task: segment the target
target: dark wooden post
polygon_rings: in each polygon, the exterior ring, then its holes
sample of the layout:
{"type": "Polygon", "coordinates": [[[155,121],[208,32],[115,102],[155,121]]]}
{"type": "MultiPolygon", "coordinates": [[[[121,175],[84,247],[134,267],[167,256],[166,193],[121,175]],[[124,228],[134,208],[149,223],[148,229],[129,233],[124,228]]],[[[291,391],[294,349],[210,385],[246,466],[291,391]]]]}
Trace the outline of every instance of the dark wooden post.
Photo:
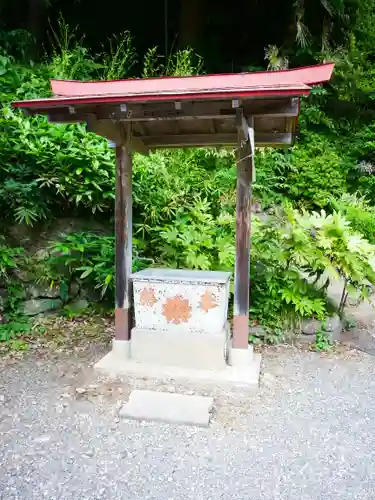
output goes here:
{"type": "Polygon", "coordinates": [[[132,154],[130,148],[130,133],[128,131],[123,143],[116,145],[116,190],[115,213],[116,248],[115,247],[116,261],[116,299],[115,322],[115,340],[119,340],[126,341],[130,340],[131,322],[131,293],[130,278],[132,270],[132,154]]]}
{"type": "Polygon", "coordinates": [[[243,115],[242,109],[236,109],[238,140],[237,165],[236,221],[236,250],[235,273],[234,308],[233,321],[233,334],[232,347],[235,349],[248,349],[249,324],[249,298],[250,276],[250,245],[251,223],[251,193],[253,166],[253,123],[252,119],[249,127],[243,115]]]}

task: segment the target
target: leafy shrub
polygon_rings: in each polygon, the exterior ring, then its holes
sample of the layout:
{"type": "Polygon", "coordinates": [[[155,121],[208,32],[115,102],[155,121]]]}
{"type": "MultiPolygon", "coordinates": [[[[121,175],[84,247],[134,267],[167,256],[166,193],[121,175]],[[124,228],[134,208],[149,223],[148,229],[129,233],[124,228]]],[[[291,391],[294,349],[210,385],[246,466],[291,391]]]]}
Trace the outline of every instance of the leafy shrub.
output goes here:
{"type": "Polygon", "coordinates": [[[312,214],[295,212],[289,217],[290,225],[295,227],[294,234],[289,241],[295,243],[297,237],[300,245],[295,257],[301,262],[306,263],[317,277],[324,277],[343,278],[347,284],[347,290],[352,293],[357,290],[364,291],[364,281],[375,282],[375,245],[371,245],[362,235],[354,231],[350,224],[340,212],[334,212],[328,216],[323,210],[319,213],[313,212],[312,214]],[[311,244],[311,251],[304,252],[303,244],[307,240],[311,244]]]}
{"type": "Polygon", "coordinates": [[[50,73],[53,78],[60,79],[71,79],[88,80],[96,73],[94,72],[103,66],[96,63],[95,59],[90,54],[88,50],[83,44],[83,37],[78,38],[77,32],[77,28],[72,30],[60,14],[58,22],[58,31],[56,32],[51,27],[52,57],[49,66],[50,73]]]}
{"type": "Polygon", "coordinates": [[[196,198],[191,202],[186,204],[177,211],[175,220],[168,227],[155,229],[156,235],[155,246],[160,256],[160,261],[168,266],[177,268],[210,269],[233,269],[235,252],[234,245],[234,232],[235,220],[233,214],[222,212],[215,220],[212,214],[212,208],[210,202],[196,198]]]}
{"type": "Polygon", "coordinates": [[[270,148],[265,148],[256,152],[255,162],[256,168],[256,179],[253,185],[253,193],[254,199],[260,201],[263,208],[267,208],[281,204],[284,199],[289,188],[287,182],[287,178],[289,171],[297,170],[289,160],[290,156],[284,152],[270,148]]]}
{"type": "Polygon", "coordinates": [[[324,292],[320,291],[309,282],[303,274],[302,267],[298,259],[293,258],[294,250],[287,244],[283,236],[285,229],[286,220],[274,218],[267,224],[254,221],[253,228],[250,277],[251,281],[250,318],[260,323],[267,328],[280,333],[284,330],[294,329],[304,317],[314,317],[323,319],[327,312],[324,292]]]}
{"type": "MultiPolygon", "coordinates": [[[[8,105],[10,100],[47,96],[49,92],[48,78],[57,71],[62,72],[60,76],[71,77],[81,66],[70,52],[71,40],[69,34],[65,34],[55,54],[52,65],[17,66],[12,59],[4,57],[6,67],[0,77],[0,94],[3,106],[0,110],[0,212],[18,222],[32,224],[40,219],[52,217],[62,211],[66,212],[87,211],[113,213],[114,183],[114,154],[105,139],[87,132],[84,125],[52,125],[43,117],[28,117],[8,105]]],[[[199,150],[158,152],[148,158],[134,155],[135,222],[143,221],[156,219],[151,215],[159,212],[163,219],[175,204],[179,207],[184,196],[197,190],[203,195],[225,190],[218,184],[214,185],[214,177],[219,169],[230,167],[233,178],[233,154],[225,151],[218,153],[213,150],[199,150]],[[158,188],[157,196],[149,197],[151,176],[157,177],[154,183],[158,188]],[[159,204],[157,197],[166,202],[169,207],[159,204]],[[138,207],[143,214],[137,217],[138,207]]],[[[191,51],[184,51],[174,56],[168,71],[191,73],[196,70],[191,59],[191,51]]],[[[120,71],[121,59],[116,59],[115,67],[111,71],[120,71]]],[[[116,57],[121,58],[121,53],[116,52],[116,57]]]]}
{"type": "Polygon", "coordinates": [[[12,247],[6,244],[5,239],[0,234],[0,287],[5,286],[8,294],[5,300],[0,300],[0,342],[7,342],[11,348],[18,349],[24,349],[25,345],[21,337],[30,332],[32,326],[28,318],[23,316],[19,310],[19,304],[24,296],[23,286],[17,283],[15,273],[23,263],[24,257],[23,255],[25,249],[12,247]]]}
{"type": "Polygon", "coordinates": [[[119,35],[113,35],[109,42],[109,51],[102,54],[103,62],[101,66],[103,70],[101,77],[104,80],[116,80],[124,78],[130,75],[130,71],[136,62],[136,54],[132,38],[129,31],[125,31],[119,35]]]}
{"type": "Polygon", "coordinates": [[[316,340],[314,344],[314,347],[316,351],[320,352],[329,350],[331,347],[331,343],[328,337],[328,336],[327,332],[323,331],[320,327],[316,332],[316,340]]]}
{"type": "Polygon", "coordinates": [[[10,348],[14,350],[27,350],[27,345],[24,340],[24,337],[28,335],[31,331],[32,327],[30,320],[26,317],[22,317],[6,323],[4,324],[0,324],[0,342],[6,342],[10,348]]]}
{"type": "Polygon", "coordinates": [[[77,207],[95,212],[113,207],[114,189],[114,157],[105,140],[87,132],[82,124],[64,126],[50,125],[44,117],[26,118],[16,111],[9,108],[3,108],[0,119],[0,159],[1,213],[7,213],[17,221],[30,223],[45,217],[58,210],[77,207]]]}
{"type": "Polygon", "coordinates": [[[286,177],[284,193],[286,197],[295,202],[299,205],[309,209],[324,208],[328,206],[332,197],[340,197],[347,189],[346,181],[348,168],[345,158],[333,146],[331,142],[318,135],[313,133],[309,133],[308,138],[309,142],[302,145],[297,144],[287,156],[288,161],[291,165],[288,170],[286,177]]]}
{"type": "Polygon", "coordinates": [[[186,76],[202,74],[203,62],[202,58],[193,51],[190,47],[180,50],[175,53],[171,53],[165,62],[162,61],[162,57],[157,53],[157,47],[153,47],[146,52],[143,63],[143,68],[142,77],[146,78],[162,76],[186,76]]]}
{"type": "MultiPolygon", "coordinates": [[[[49,268],[48,275],[44,278],[52,284],[56,283],[65,284],[66,288],[73,280],[77,280],[81,285],[87,289],[98,289],[102,298],[113,299],[115,283],[114,275],[115,267],[114,237],[82,232],[68,235],[64,240],[54,243],[52,247],[51,256],[48,263],[49,268]]],[[[148,261],[139,256],[137,246],[137,242],[141,247],[141,242],[133,241],[133,271],[138,270],[145,266],[148,261]]]]}
{"type": "Polygon", "coordinates": [[[18,268],[19,264],[19,258],[22,254],[24,250],[21,248],[16,248],[8,246],[5,242],[5,238],[0,235],[0,284],[6,285],[11,282],[14,271],[18,268]]]}
{"type": "Polygon", "coordinates": [[[154,241],[154,231],[159,232],[165,225],[173,222],[182,207],[193,202],[197,198],[210,200],[209,206],[213,217],[217,217],[221,211],[233,209],[235,202],[235,171],[232,153],[224,151],[217,152],[212,149],[188,149],[190,150],[160,151],[148,156],[136,156],[134,161],[133,184],[134,226],[137,232],[144,240],[147,234],[154,241]]]}
{"type": "Polygon", "coordinates": [[[286,206],[283,213],[279,213],[265,225],[258,222],[254,227],[251,272],[252,285],[251,292],[251,317],[272,328],[294,327],[303,317],[315,317],[321,320],[330,312],[330,305],[326,299],[326,289],[331,278],[342,278],[345,284],[339,310],[342,311],[348,293],[360,293],[363,297],[367,295],[367,282],[375,283],[375,246],[371,244],[351,228],[350,224],[339,211],[328,215],[323,211],[310,213],[296,210],[286,206]]]}
{"type": "Polygon", "coordinates": [[[346,193],[339,200],[332,200],[332,205],[334,209],[342,212],[345,217],[350,223],[352,228],[363,235],[370,243],[375,243],[375,207],[371,206],[365,198],[355,194],[350,194],[346,193]]]}

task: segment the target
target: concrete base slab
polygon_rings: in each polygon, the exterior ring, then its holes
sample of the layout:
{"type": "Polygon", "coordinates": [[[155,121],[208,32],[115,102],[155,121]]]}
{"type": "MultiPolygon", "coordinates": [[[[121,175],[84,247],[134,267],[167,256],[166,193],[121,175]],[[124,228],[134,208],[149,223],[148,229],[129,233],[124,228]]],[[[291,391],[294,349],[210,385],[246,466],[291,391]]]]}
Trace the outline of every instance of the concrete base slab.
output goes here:
{"type": "Polygon", "coordinates": [[[226,368],[225,353],[225,349],[228,332],[224,330],[217,334],[200,334],[192,332],[180,332],[177,336],[175,332],[152,330],[133,328],[131,335],[131,359],[136,362],[163,365],[170,365],[194,369],[205,369],[216,370],[226,368]]]}
{"type": "Polygon", "coordinates": [[[125,359],[130,359],[131,355],[131,342],[129,339],[128,341],[112,339],[112,348],[113,352],[115,352],[118,357],[122,357],[125,359]]]}
{"type": "Polygon", "coordinates": [[[227,365],[222,369],[215,370],[201,369],[195,369],[176,366],[138,362],[134,361],[123,356],[119,356],[117,351],[111,351],[98,362],[95,366],[96,369],[112,376],[125,375],[130,375],[138,377],[144,377],[164,379],[167,378],[207,382],[216,384],[243,386],[258,386],[261,360],[261,355],[254,352],[251,362],[246,366],[231,366],[227,365]]]}
{"type": "Polygon", "coordinates": [[[247,349],[233,348],[231,345],[228,350],[228,364],[233,367],[248,368],[252,363],[254,354],[253,351],[253,346],[249,345],[247,349]]]}
{"type": "Polygon", "coordinates": [[[130,394],[129,401],[123,407],[120,412],[120,417],[129,419],[155,421],[159,421],[169,423],[207,427],[209,424],[210,413],[213,403],[213,397],[192,396],[144,390],[135,390],[130,394]]]}

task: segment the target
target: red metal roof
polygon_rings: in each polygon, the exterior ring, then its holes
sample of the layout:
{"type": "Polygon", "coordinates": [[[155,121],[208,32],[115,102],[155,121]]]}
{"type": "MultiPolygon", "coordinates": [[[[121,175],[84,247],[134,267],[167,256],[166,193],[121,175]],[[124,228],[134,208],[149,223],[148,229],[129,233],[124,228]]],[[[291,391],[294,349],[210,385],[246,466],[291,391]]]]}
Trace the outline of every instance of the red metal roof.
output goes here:
{"type": "MultiPolygon", "coordinates": [[[[108,94],[100,94],[77,96],[58,96],[50,98],[36,99],[12,102],[13,107],[44,109],[72,105],[120,103],[129,102],[143,102],[185,100],[228,98],[226,99],[239,98],[264,97],[291,96],[299,96],[309,94],[311,88],[306,85],[300,84],[298,85],[283,85],[268,88],[264,87],[252,87],[244,89],[216,89],[191,93],[177,93],[176,91],[169,93],[154,93],[150,94],[140,93],[130,94],[132,93],[108,94]]],[[[142,80],[136,80],[138,83],[142,80]]]]}
{"type": "Polygon", "coordinates": [[[51,80],[52,90],[56,97],[14,102],[15,107],[47,109],[51,107],[84,104],[114,103],[128,101],[137,102],[204,99],[260,97],[265,96],[297,96],[309,93],[309,85],[327,82],[330,78],[334,67],[333,62],[309,67],[288,70],[251,73],[181,77],[171,77],[90,82],[51,80]]]}
{"type": "Polygon", "coordinates": [[[52,80],[51,85],[53,93],[60,96],[121,95],[177,94],[189,94],[193,93],[236,90],[244,91],[251,88],[264,87],[294,86],[300,84],[308,85],[329,80],[333,69],[333,63],[323,65],[282,71],[216,75],[207,75],[184,77],[171,77],[98,82],[85,82],[52,80]]]}

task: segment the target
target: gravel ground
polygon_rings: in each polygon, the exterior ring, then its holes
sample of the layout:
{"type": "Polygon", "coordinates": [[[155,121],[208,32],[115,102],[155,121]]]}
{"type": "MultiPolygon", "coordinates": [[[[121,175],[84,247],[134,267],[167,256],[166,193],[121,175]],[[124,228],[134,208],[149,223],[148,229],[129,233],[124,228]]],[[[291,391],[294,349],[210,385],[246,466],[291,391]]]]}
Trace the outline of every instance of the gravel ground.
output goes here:
{"type": "Polygon", "coordinates": [[[94,373],[89,365],[101,352],[53,353],[33,354],[15,362],[4,361],[0,369],[0,499],[9,500],[59,499],[66,500],[136,500],[265,499],[296,500],[375,499],[375,440],[373,424],[375,420],[375,358],[362,353],[344,350],[326,355],[300,351],[290,346],[265,350],[262,382],[259,391],[248,392],[234,388],[224,391],[214,387],[178,386],[169,380],[160,382],[132,379],[108,380],[94,373]],[[135,422],[118,421],[118,410],[134,387],[214,395],[215,405],[212,424],[208,429],[135,422]]]}

